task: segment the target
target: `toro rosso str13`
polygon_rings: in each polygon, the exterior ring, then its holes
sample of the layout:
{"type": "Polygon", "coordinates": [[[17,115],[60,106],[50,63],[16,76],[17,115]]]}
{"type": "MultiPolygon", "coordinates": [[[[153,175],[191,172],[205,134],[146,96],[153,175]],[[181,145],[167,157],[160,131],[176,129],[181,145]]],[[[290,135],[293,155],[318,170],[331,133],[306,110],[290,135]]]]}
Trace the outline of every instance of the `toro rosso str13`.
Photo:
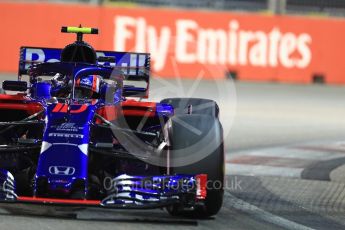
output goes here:
{"type": "Polygon", "coordinates": [[[150,54],[146,53],[95,51],[90,45],[83,41],[83,34],[97,34],[99,29],[78,27],[62,27],[62,32],[76,34],[78,40],[62,49],[31,47],[20,47],[19,75],[18,81],[4,81],[1,89],[0,102],[0,202],[12,204],[43,205],[89,206],[108,208],[166,208],[171,215],[193,215],[197,217],[204,217],[215,215],[221,208],[223,197],[224,165],[223,130],[218,118],[219,110],[217,104],[212,100],[196,98],[168,98],[156,103],[141,100],[147,98],[150,79],[150,54]]]}

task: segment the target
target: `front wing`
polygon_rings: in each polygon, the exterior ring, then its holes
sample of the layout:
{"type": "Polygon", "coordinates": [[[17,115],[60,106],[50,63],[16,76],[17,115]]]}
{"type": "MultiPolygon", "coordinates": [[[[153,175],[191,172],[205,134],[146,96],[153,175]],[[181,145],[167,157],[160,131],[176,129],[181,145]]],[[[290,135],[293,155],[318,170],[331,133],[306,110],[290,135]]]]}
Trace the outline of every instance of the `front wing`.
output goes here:
{"type": "Polygon", "coordinates": [[[201,204],[206,198],[207,174],[191,175],[171,175],[149,176],[131,176],[124,174],[116,177],[107,181],[107,196],[101,200],[89,200],[65,199],[45,197],[31,197],[17,196],[15,191],[16,187],[16,183],[12,174],[6,170],[0,170],[0,203],[14,203],[37,204],[47,205],[70,206],[87,206],[120,209],[145,209],[165,207],[175,204],[179,204],[185,207],[190,207],[201,204]]]}

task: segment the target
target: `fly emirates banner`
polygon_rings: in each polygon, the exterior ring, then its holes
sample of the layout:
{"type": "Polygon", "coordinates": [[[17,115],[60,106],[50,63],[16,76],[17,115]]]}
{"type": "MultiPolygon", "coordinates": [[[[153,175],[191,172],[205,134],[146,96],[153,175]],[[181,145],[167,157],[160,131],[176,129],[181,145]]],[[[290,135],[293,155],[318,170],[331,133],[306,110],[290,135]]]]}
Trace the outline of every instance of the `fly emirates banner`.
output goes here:
{"type": "MultiPolygon", "coordinates": [[[[295,16],[275,16],[225,12],[148,8],[118,8],[74,5],[51,4],[0,3],[3,17],[0,23],[3,33],[0,39],[3,49],[0,53],[0,71],[12,72],[17,70],[18,56],[19,47],[23,45],[60,48],[73,40],[73,35],[60,34],[59,29],[62,25],[80,25],[100,28],[100,35],[85,35],[85,40],[99,50],[108,50],[142,52],[147,52],[151,53],[153,75],[158,77],[205,78],[223,78],[230,73],[236,74],[237,78],[241,80],[252,80],[308,83],[312,81],[314,76],[322,76],[327,83],[345,83],[345,65],[343,61],[345,34],[345,19],[310,18],[295,16]],[[16,14],[10,13],[16,10],[16,14]]],[[[32,54],[31,60],[43,59],[37,54],[32,54]]]]}

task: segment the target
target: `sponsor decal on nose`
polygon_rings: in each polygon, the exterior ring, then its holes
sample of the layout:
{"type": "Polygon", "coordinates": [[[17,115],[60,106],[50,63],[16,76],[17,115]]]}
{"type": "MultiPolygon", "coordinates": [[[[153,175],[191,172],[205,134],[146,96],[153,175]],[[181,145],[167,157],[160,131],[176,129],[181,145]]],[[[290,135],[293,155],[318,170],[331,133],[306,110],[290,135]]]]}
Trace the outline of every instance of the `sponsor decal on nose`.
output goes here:
{"type": "Polygon", "coordinates": [[[74,167],[66,166],[50,166],[49,169],[49,173],[53,175],[67,175],[65,176],[73,175],[75,173],[75,169],[74,167]]]}

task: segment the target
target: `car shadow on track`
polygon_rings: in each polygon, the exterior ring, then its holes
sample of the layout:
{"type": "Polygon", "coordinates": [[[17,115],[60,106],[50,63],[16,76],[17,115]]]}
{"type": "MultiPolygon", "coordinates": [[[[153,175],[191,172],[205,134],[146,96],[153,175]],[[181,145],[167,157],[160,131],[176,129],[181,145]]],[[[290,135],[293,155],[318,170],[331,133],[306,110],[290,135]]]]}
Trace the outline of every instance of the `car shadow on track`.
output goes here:
{"type": "Polygon", "coordinates": [[[64,208],[48,206],[36,206],[25,204],[15,204],[0,204],[0,215],[4,216],[8,215],[13,216],[20,216],[25,217],[62,219],[80,221],[118,222],[122,223],[149,224],[155,224],[159,225],[164,224],[169,225],[198,226],[198,220],[194,219],[177,217],[173,217],[161,210],[138,211],[134,210],[108,210],[93,208],[73,208],[68,211],[64,208]]]}

